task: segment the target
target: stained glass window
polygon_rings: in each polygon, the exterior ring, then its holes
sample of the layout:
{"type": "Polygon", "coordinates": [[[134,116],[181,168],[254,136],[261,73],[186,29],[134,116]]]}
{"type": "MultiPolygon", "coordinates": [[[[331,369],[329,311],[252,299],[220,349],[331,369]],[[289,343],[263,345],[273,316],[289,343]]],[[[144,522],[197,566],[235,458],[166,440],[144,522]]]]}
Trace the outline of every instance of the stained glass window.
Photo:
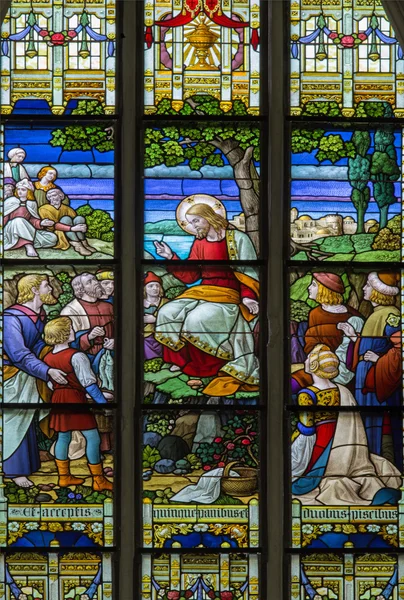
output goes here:
{"type": "Polygon", "coordinates": [[[288,239],[288,318],[289,382],[286,402],[289,439],[288,468],[288,553],[291,597],[306,599],[393,599],[402,595],[402,531],[401,515],[403,459],[403,416],[402,407],[403,361],[402,324],[403,315],[402,222],[402,104],[401,83],[403,54],[380,1],[354,0],[347,2],[301,0],[290,4],[290,77],[288,239]]]}
{"type": "Polygon", "coordinates": [[[176,0],[164,1],[155,0],[145,3],[144,19],[145,25],[145,47],[144,70],[145,114],[165,114],[170,111],[185,115],[192,114],[196,103],[203,101],[217,111],[238,114],[258,114],[260,105],[260,34],[260,12],[259,1],[215,0],[208,2],[201,0],[176,0]]]}
{"type": "Polygon", "coordinates": [[[0,157],[2,178],[0,192],[2,204],[0,234],[1,302],[0,465],[0,586],[5,599],[18,600],[39,598],[52,600],[116,598],[113,577],[117,541],[114,482],[117,467],[116,456],[117,398],[115,394],[116,375],[119,369],[114,298],[116,269],[116,137],[120,126],[115,109],[115,7],[113,2],[22,2],[13,0],[1,27],[1,102],[0,157]]]}
{"type": "Polygon", "coordinates": [[[261,117],[259,3],[231,1],[163,3],[156,1],[144,3],[145,37],[143,228],[144,243],[139,285],[143,302],[142,383],[140,402],[142,481],[142,530],[137,549],[141,559],[142,594],[145,598],[234,600],[238,598],[257,600],[265,595],[265,585],[260,578],[260,555],[267,542],[260,526],[263,508],[261,502],[261,440],[265,434],[263,389],[260,383],[260,362],[265,354],[260,317],[266,309],[259,290],[265,288],[266,242],[262,235],[266,224],[264,176],[261,171],[261,140],[266,130],[266,120],[261,117]]]}
{"type": "Polygon", "coordinates": [[[340,0],[300,0],[290,3],[290,114],[313,116],[380,117],[403,116],[403,98],[401,92],[401,78],[404,54],[387,19],[381,0],[354,0],[347,2],[340,0]]]}

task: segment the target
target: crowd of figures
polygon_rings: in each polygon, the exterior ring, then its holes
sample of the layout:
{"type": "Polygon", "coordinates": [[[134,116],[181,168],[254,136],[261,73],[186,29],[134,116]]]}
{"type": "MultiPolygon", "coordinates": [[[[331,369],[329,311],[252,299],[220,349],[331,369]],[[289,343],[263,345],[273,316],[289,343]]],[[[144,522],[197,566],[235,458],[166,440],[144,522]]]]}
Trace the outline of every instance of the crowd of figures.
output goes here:
{"type": "Polygon", "coordinates": [[[401,326],[400,303],[400,278],[398,274],[377,272],[341,275],[331,272],[317,272],[312,275],[311,283],[301,296],[311,307],[306,320],[298,324],[292,320],[292,355],[291,388],[293,401],[306,410],[298,414],[291,450],[293,496],[308,505],[371,505],[396,504],[400,495],[402,464],[402,424],[399,415],[387,409],[401,406],[402,382],[401,326]],[[359,406],[363,411],[344,411],[344,409],[359,406]]]}
{"type": "Polygon", "coordinates": [[[5,410],[3,414],[3,460],[2,469],[6,479],[12,479],[19,487],[26,488],[34,485],[30,477],[41,468],[37,437],[36,419],[43,433],[49,437],[57,434],[54,455],[58,476],[58,487],[67,487],[81,484],[85,480],[71,475],[69,457],[79,458],[86,453],[89,473],[94,491],[112,490],[112,484],[104,475],[100,451],[111,452],[112,426],[107,426],[101,434],[93,412],[73,409],[75,405],[85,405],[89,403],[104,405],[113,400],[114,322],[113,296],[114,288],[114,274],[109,270],[103,269],[93,273],[84,272],[74,276],[71,282],[74,298],[66,304],[56,318],[50,318],[45,310],[58,302],[49,276],[42,273],[25,274],[18,279],[16,302],[5,309],[3,315],[3,401],[22,408],[5,410]],[[36,403],[44,403],[44,409],[37,412],[25,409],[36,403]]]}
{"type": "Polygon", "coordinates": [[[27,257],[38,258],[38,249],[45,249],[66,250],[71,247],[81,256],[90,256],[98,250],[90,245],[86,237],[87,226],[85,217],[77,215],[76,211],[71,208],[69,199],[60,186],[56,184],[58,173],[55,167],[49,165],[41,167],[37,174],[37,180],[31,180],[23,163],[27,155],[23,148],[13,148],[8,153],[8,162],[4,162],[4,197],[3,220],[3,238],[4,252],[24,248],[27,257]]]}

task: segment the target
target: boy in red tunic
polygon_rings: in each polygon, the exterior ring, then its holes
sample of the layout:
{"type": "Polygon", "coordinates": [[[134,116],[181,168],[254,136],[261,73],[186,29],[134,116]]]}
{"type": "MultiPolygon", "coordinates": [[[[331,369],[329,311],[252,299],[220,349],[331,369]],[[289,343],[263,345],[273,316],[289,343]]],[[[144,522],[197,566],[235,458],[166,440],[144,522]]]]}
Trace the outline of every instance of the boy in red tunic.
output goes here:
{"type": "Polygon", "coordinates": [[[104,477],[100,452],[100,445],[101,441],[94,415],[88,412],[76,412],[55,405],[68,404],[87,404],[86,393],[97,403],[104,404],[108,402],[98,386],[96,378],[88,358],[84,353],[68,346],[76,339],[71,320],[67,317],[59,317],[46,324],[44,331],[44,339],[47,345],[53,346],[53,350],[46,355],[44,360],[50,368],[61,368],[66,374],[67,384],[60,385],[54,382],[51,402],[53,406],[50,415],[50,428],[57,432],[58,436],[55,447],[55,460],[59,475],[59,487],[65,487],[82,484],[85,480],[71,476],[69,466],[68,451],[73,431],[80,431],[86,439],[86,452],[89,468],[93,478],[93,487],[94,491],[113,490],[113,484],[104,477]]]}

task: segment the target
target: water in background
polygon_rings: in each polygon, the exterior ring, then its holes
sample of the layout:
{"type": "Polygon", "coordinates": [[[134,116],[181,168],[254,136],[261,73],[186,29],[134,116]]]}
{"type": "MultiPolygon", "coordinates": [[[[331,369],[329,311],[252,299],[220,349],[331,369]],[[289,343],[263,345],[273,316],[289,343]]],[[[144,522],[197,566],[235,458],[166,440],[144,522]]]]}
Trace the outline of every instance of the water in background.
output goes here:
{"type": "Polygon", "coordinates": [[[162,235],[157,233],[155,234],[144,234],[144,250],[152,254],[154,258],[164,260],[157,255],[153,241],[163,241],[170,246],[173,252],[177,254],[180,259],[184,259],[188,258],[190,251],[192,245],[195,237],[186,235],[182,236],[168,235],[162,235]]]}

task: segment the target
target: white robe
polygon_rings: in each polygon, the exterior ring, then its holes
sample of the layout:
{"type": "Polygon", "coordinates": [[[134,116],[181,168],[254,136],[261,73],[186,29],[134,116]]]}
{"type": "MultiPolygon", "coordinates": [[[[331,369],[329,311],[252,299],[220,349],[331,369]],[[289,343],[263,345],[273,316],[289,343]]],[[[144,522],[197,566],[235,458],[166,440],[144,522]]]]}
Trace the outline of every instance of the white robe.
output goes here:
{"type": "MultiPolygon", "coordinates": [[[[3,238],[4,250],[11,250],[17,244],[20,239],[26,240],[32,243],[35,248],[47,248],[55,246],[58,241],[57,236],[52,232],[44,230],[38,230],[27,220],[21,217],[17,217],[9,220],[6,224],[3,231],[3,238]]],[[[11,196],[4,201],[4,218],[19,208],[22,204],[21,200],[17,197],[11,196]]],[[[41,220],[35,201],[26,201],[26,207],[30,214],[35,218],[41,220]]]]}
{"type": "Polygon", "coordinates": [[[26,179],[30,180],[30,178],[23,164],[19,163],[15,163],[5,162],[4,165],[4,170],[3,177],[6,179],[10,179],[10,178],[14,179],[11,165],[20,167],[19,168],[19,179],[15,182],[17,183],[22,180],[26,178],[26,179]]]}
{"type": "MultiPolygon", "coordinates": [[[[161,306],[158,311],[155,332],[155,338],[161,343],[172,349],[178,350],[188,342],[209,354],[228,361],[220,370],[242,382],[251,385],[259,385],[259,370],[258,359],[255,353],[255,343],[253,331],[257,321],[257,317],[248,322],[243,316],[238,304],[213,302],[179,297],[161,306]]],[[[243,232],[232,230],[232,235],[226,235],[229,256],[230,260],[256,260],[256,254],[250,238],[243,232]]],[[[251,266],[238,266],[232,269],[256,281],[259,279],[257,269],[251,266]]]]}
{"type": "Polygon", "coordinates": [[[72,322],[73,329],[77,334],[77,332],[86,331],[90,329],[90,322],[89,318],[82,305],[76,297],[61,310],[61,316],[69,316],[72,322]]]}
{"type": "MultiPolygon", "coordinates": [[[[401,472],[387,459],[369,452],[366,434],[360,413],[354,412],[339,412],[338,419],[330,453],[324,475],[318,487],[304,495],[293,495],[305,505],[370,505],[376,493],[381,489],[387,487],[399,490],[402,484],[401,472]]],[[[292,481],[303,474],[312,454],[304,450],[305,438],[308,446],[313,446],[313,436],[303,436],[301,433],[291,446],[292,472],[292,481]],[[302,471],[305,462],[307,464],[302,471]]],[[[341,407],[356,406],[356,401],[348,389],[342,385],[338,385],[340,396],[341,407]]]]}

